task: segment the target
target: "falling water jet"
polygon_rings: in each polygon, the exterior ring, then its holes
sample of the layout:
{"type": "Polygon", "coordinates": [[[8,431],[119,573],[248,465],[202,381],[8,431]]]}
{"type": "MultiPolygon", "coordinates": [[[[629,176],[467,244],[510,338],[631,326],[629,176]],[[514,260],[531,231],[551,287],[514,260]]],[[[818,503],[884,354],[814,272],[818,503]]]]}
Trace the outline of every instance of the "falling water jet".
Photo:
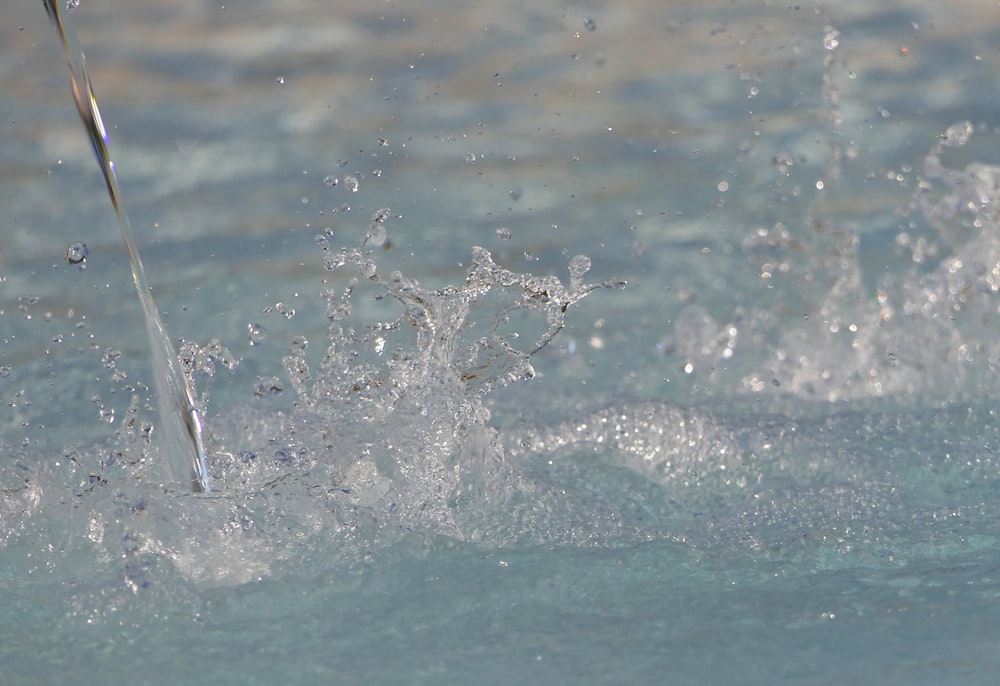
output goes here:
{"type": "Polygon", "coordinates": [[[47,11],[59,35],[69,63],[73,98],[105,180],[108,193],[117,216],[131,266],[133,278],[143,310],[153,359],[154,383],[161,417],[161,432],[165,435],[158,448],[169,457],[165,465],[169,478],[175,476],[170,461],[180,462],[182,470],[190,473],[194,490],[209,493],[211,489],[203,440],[201,418],[190,387],[180,371],[178,359],[147,284],[144,269],[132,236],[132,232],[118,183],[114,164],[109,155],[107,135],[86,69],[85,58],[72,27],[65,21],[59,0],[44,0],[47,11]]]}

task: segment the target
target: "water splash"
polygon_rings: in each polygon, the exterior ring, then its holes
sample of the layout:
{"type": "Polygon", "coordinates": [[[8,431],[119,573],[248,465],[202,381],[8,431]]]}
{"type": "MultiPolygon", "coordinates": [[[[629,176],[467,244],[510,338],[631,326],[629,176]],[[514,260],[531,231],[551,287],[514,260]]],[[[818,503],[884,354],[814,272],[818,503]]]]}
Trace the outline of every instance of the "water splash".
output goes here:
{"type": "MultiPolygon", "coordinates": [[[[73,99],[105,181],[107,190],[118,219],[122,236],[129,257],[133,278],[143,310],[153,363],[154,382],[160,410],[162,439],[160,451],[166,458],[164,465],[169,479],[176,480],[173,465],[179,473],[190,473],[194,489],[208,493],[211,488],[206,462],[200,411],[191,388],[180,370],[177,356],[152,296],[132,233],[113,162],[108,151],[108,137],[87,72],[85,58],[72,27],[63,15],[64,10],[58,0],[45,0],[46,9],[59,35],[69,64],[73,99]]],[[[78,259],[67,257],[73,263],[84,262],[85,254],[78,259]]],[[[65,10],[75,9],[78,3],[67,3],[65,10]]]]}
{"type": "MultiPolygon", "coordinates": [[[[309,365],[310,342],[302,335],[292,336],[283,362],[287,380],[261,377],[254,388],[255,403],[225,410],[213,425],[207,469],[215,486],[214,498],[195,498],[164,490],[150,476],[151,427],[139,420],[139,399],[135,396],[114,437],[102,444],[71,450],[57,460],[25,468],[13,463],[0,476],[0,517],[12,524],[0,533],[0,546],[11,549],[28,543],[51,517],[74,543],[109,561],[111,575],[124,580],[118,592],[145,595],[170,573],[208,584],[240,584],[272,574],[276,568],[318,554],[321,566],[355,564],[376,549],[408,539],[430,542],[440,537],[464,541],[569,540],[583,530],[563,531],[557,515],[538,513],[538,501],[523,495],[536,490],[509,461],[483,398],[491,389],[534,377],[531,358],[547,346],[563,327],[567,310],[597,288],[622,286],[623,282],[586,283],[591,260],[581,255],[570,259],[568,280],[516,272],[498,265],[486,249],[474,248],[464,283],[432,290],[397,271],[383,277],[366,234],[356,248],[334,249],[321,240],[323,264],[340,287],[325,290],[329,339],[319,367],[309,365]],[[383,321],[360,321],[354,305],[369,296],[396,313],[383,321]],[[265,397],[282,393],[286,384],[297,394],[297,404],[287,412],[267,407],[265,397]]],[[[217,364],[231,368],[237,361],[218,340],[203,347],[187,341],[182,347],[182,365],[192,387],[196,375],[212,375],[217,364]]],[[[109,349],[104,358],[112,365],[119,352],[109,349]]],[[[612,516],[605,524],[613,532],[621,527],[612,516]]]]}

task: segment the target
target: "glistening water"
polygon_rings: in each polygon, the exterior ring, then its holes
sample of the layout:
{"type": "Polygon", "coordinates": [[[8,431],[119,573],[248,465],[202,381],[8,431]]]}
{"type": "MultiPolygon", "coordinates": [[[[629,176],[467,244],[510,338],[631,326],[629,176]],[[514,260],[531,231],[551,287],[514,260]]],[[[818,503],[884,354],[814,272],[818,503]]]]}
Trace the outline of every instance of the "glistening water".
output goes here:
{"type": "Polygon", "coordinates": [[[149,347],[115,219],[69,97],[64,59],[40,2],[6,8],[0,27],[0,218],[0,683],[83,683],[992,683],[1000,665],[1000,466],[995,371],[1000,361],[1000,148],[995,119],[997,6],[990,2],[841,2],[834,6],[725,2],[518,3],[142,2],[86,0],[73,10],[154,294],[204,410],[213,494],[162,479],[149,347]]]}

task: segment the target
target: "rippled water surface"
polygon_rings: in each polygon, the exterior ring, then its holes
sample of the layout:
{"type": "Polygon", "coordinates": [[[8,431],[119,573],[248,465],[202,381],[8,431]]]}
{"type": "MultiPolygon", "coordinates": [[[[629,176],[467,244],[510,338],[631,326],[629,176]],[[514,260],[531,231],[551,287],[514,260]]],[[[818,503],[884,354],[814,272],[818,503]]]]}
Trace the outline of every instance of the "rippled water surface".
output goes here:
{"type": "Polygon", "coordinates": [[[743,2],[496,3],[144,2],[85,0],[73,12],[153,291],[204,409],[214,493],[196,494],[165,467],[146,334],[114,216],[71,102],[65,60],[40,2],[8,9],[0,26],[0,399],[0,682],[7,683],[585,683],[993,683],[1000,635],[1000,466],[995,375],[1000,359],[1000,175],[996,113],[996,3],[844,2],[833,7],[743,2]]]}

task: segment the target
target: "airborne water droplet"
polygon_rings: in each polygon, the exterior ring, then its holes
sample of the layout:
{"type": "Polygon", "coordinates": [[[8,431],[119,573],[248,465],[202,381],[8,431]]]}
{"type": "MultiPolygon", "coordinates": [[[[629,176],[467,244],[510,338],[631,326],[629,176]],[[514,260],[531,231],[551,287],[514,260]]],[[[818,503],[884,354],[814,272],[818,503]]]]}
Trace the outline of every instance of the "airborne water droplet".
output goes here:
{"type": "Polygon", "coordinates": [[[368,229],[366,243],[375,246],[380,246],[384,245],[387,239],[387,233],[385,227],[379,220],[371,223],[368,229]]]}
{"type": "Polygon", "coordinates": [[[591,260],[586,255],[577,255],[570,260],[569,268],[571,283],[579,282],[583,277],[591,268],[591,260]]]}
{"type": "Polygon", "coordinates": [[[286,319],[290,319],[294,317],[296,312],[295,309],[289,306],[282,302],[277,302],[274,307],[274,310],[283,315],[286,319]]]}
{"type": "Polygon", "coordinates": [[[69,264],[75,265],[79,265],[82,270],[87,265],[85,265],[89,252],[87,245],[81,242],[74,242],[67,248],[66,259],[69,264]]]}
{"type": "Polygon", "coordinates": [[[831,51],[835,49],[839,46],[839,38],[840,32],[836,29],[828,25],[825,29],[825,34],[823,40],[823,44],[826,49],[831,51]]]}
{"type": "Polygon", "coordinates": [[[248,324],[248,336],[251,346],[256,346],[260,345],[265,341],[267,332],[266,328],[260,324],[252,322],[248,324]]]}
{"type": "Polygon", "coordinates": [[[102,363],[105,369],[115,369],[117,359],[121,357],[122,351],[110,347],[105,349],[102,355],[102,363]]]}
{"type": "Polygon", "coordinates": [[[967,143],[974,131],[971,121],[964,121],[949,126],[942,138],[942,145],[949,147],[960,147],[967,143]]]}

